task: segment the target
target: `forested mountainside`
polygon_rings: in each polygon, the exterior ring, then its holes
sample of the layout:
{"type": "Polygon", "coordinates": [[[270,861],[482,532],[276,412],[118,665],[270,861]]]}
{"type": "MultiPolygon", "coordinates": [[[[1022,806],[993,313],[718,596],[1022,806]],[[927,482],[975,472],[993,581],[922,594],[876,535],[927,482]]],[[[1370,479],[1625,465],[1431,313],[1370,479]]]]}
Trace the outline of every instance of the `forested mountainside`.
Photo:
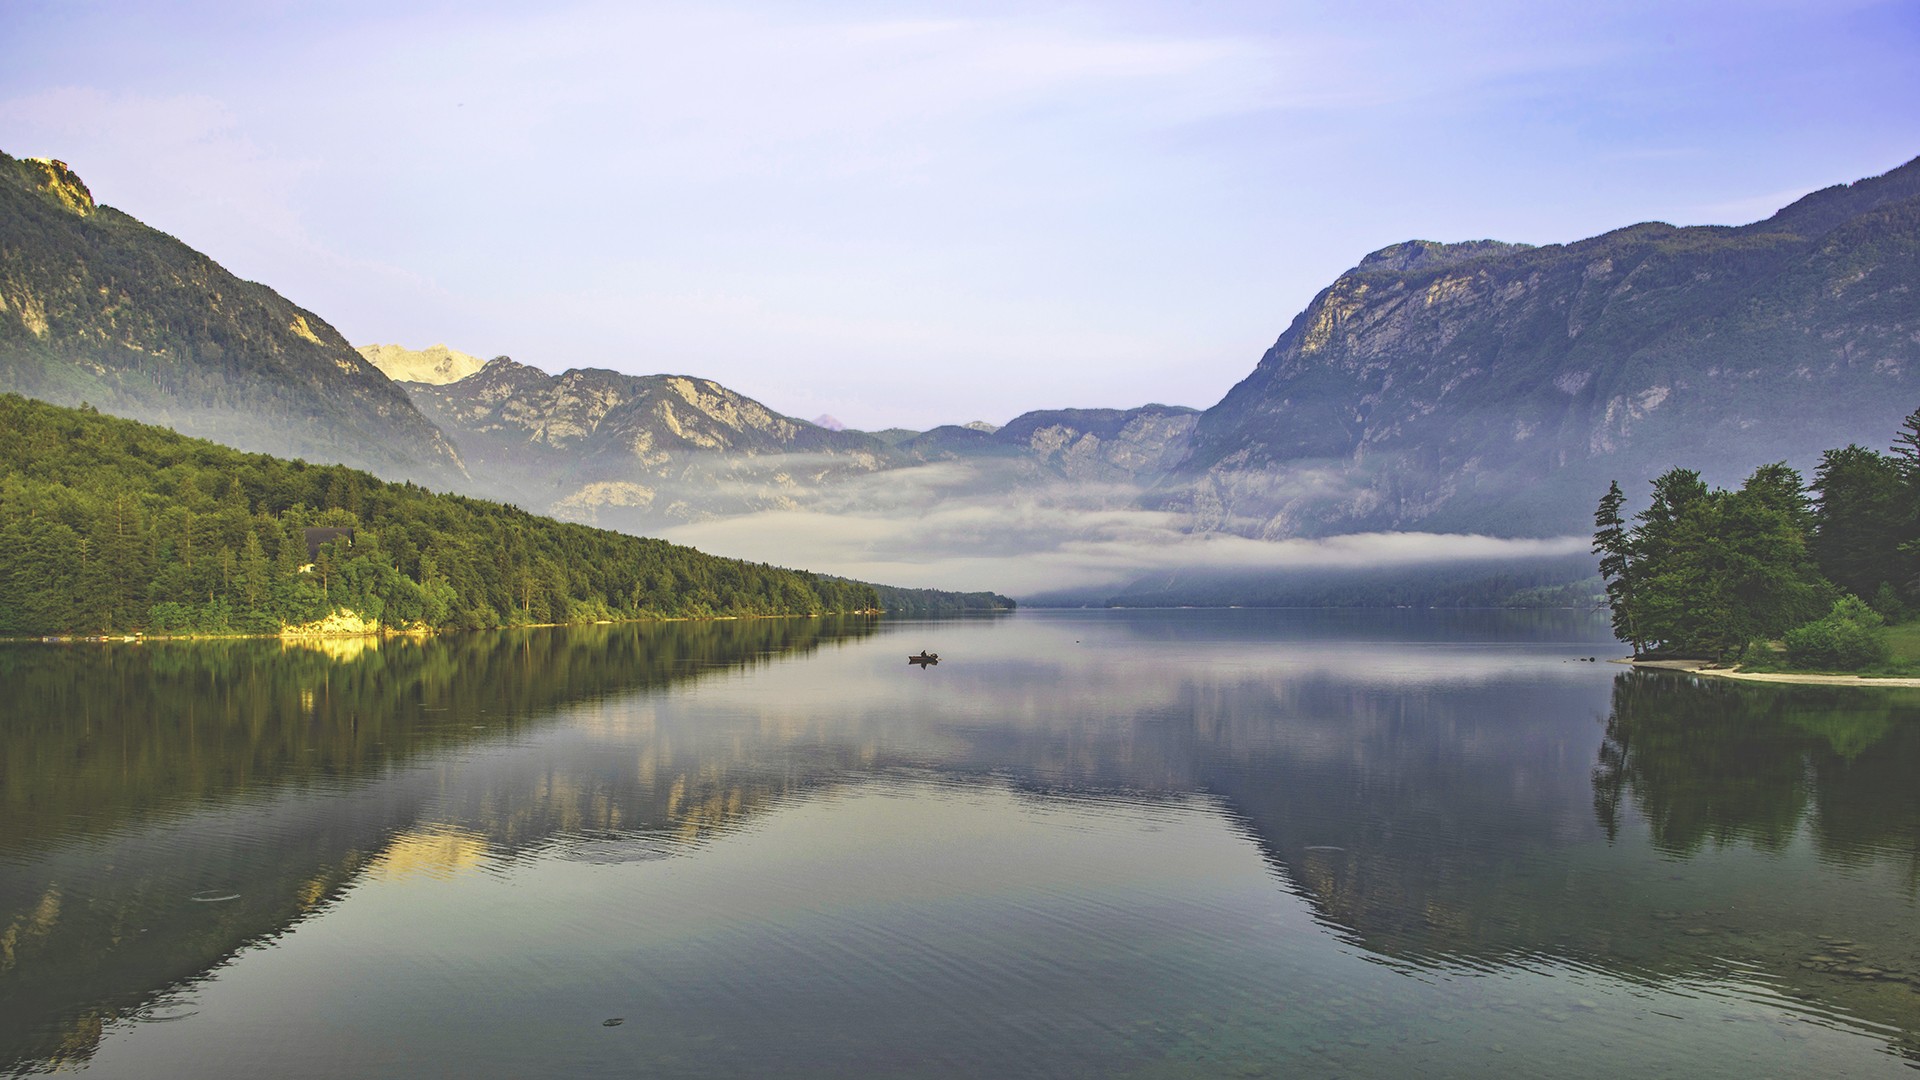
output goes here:
{"type": "Polygon", "coordinates": [[[0,156],[0,389],[72,406],[86,401],[101,409],[250,450],[351,465],[443,486],[465,478],[456,448],[413,405],[405,393],[366,361],[324,320],[260,284],[240,280],[205,255],[117,210],[96,203],[85,184],[61,162],[0,156]]]}
{"type": "Polygon", "coordinates": [[[1718,481],[1743,476],[1755,461],[1786,460],[1805,470],[1835,442],[1878,440],[1920,399],[1920,159],[1879,177],[1814,193],[1761,222],[1737,228],[1641,224],[1564,246],[1405,243],[1372,254],[1317,296],[1241,383],[1197,420],[1190,452],[1153,505],[1190,512],[1196,527],[1271,536],[1408,528],[1532,535],[1581,531],[1595,490],[1615,478],[1636,487],[1684,459],[1718,481]]]}
{"type": "Polygon", "coordinates": [[[390,626],[453,628],[670,616],[810,614],[877,610],[882,595],[871,585],[703,554],[690,548],[537,517],[510,506],[427,491],[411,483],[386,483],[362,471],[251,454],[126,420],[0,394],[0,634],[168,632],[272,632],[344,610],[390,626]]]}

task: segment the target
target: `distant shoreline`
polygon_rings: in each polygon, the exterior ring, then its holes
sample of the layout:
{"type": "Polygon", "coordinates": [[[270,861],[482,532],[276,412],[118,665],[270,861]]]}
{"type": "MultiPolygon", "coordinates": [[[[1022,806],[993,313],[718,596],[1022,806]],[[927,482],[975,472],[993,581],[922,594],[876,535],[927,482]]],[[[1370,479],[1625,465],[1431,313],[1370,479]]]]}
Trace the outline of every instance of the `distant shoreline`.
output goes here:
{"type": "Polygon", "coordinates": [[[1920,678],[1902,677],[1878,677],[1805,673],[1741,672],[1737,667],[1720,667],[1710,660],[1637,660],[1622,658],[1610,662],[1641,668],[1678,671],[1743,681],[1782,684],[1883,687],[1894,688],[1920,688],[1920,678]]]}

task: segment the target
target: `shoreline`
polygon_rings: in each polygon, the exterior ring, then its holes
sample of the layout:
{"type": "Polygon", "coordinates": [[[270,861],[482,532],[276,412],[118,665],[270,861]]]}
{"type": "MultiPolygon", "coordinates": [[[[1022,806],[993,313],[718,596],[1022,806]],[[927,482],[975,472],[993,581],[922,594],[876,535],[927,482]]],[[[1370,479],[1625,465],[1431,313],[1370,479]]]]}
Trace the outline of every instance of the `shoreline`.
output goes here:
{"type": "Polygon", "coordinates": [[[1900,688],[1920,688],[1920,678],[1906,677],[1876,677],[1853,675],[1802,673],[1744,672],[1736,667],[1721,667],[1708,660],[1635,660],[1631,658],[1620,658],[1609,662],[1639,668],[1676,671],[1743,681],[1782,684],[1900,688]]]}
{"type": "Polygon", "coordinates": [[[163,642],[195,642],[257,640],[303,641],[406,638],[420,639],[459,633],[614,625],[839,617],[881,617],[887,612],[869,611],[819,613],[699,615],[574,622],[528,623],[476,628],[447,628],[399,629],[384,627],[372,630],[312,632],[198,633],[176,634],[138,632],[127,634],[91,634],[77,633],[13,636],[0,636],[0,644],[129,644],[163,642]]]}

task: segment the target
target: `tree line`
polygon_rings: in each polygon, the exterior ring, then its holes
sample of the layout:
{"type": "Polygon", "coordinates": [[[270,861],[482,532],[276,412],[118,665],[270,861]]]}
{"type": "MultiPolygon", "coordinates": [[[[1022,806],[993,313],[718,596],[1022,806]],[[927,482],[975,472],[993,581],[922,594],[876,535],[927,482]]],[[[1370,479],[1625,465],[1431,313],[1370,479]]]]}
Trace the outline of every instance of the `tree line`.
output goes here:
{"type": "Polygon", "coordinates": [[[1884,626],[1920,612],[1920,409],[1907,417],[1887,454],[1856,445],[1825,452],[1810,484],[1784,462],[1761,466],[1736,490],[1710,489],[1696,471],[1677,467],[1652,481],[1651,503],[1629,520],[1623,513],[1626,497],[1616,481],[1601,499],[1595,515],[1594,554],[1598,554],[1616,636],[1633,646],[1636,657],[1742,658],[1759,642],[1782,640],[1790,661],[1800,666],[1857,670],[1887,661],[1884,626]]]}
{"type": "Polygon", "coordinates": [[[360,470],[245,453],[158,427],[0,394],[0,635],[79,633],[271,633],[346,609],[386,625],[449,629],[688,616],[795,615],[878,611],[885,607],[878,589],[866,583],[708,555],[690,548],[535,516],[512,506],[428,491],[412,483],[388,483],[360,470]],[[352,533],[308,550],[307,529],[352,529],[352,533]]]}

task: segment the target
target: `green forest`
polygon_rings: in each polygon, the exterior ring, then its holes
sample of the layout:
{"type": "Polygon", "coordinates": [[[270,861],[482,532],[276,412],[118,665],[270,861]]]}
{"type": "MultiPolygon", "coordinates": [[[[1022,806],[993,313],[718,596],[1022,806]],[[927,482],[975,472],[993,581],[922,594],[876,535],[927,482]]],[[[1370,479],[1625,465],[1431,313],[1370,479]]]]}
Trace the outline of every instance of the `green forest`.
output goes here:
{"type": "Polygon", "coordinates": [[[889,597],[905,614],[972,606],[1012,607],[1004,596],[893,590],[827,576],[707,555],[689,548],[535,516],[512,506],[432,492],[411,483],[388,483],[359,470],[245,453],[158,427],[0,394],[0,635],[273,633],[345,610],[392,628],[451,629],[676,617],[807,615],[884,610],[889,597]]]}
{"type": "Polygon", "coordinates": [[[1896,672],[1900,667],[1891,644],[1913,639],[1909,622],[1920,615],[1920,409],[1908,416],[1887,454],[1856,445],[1825,451],[1811,483],[1783,462],[1761,466],[1736,490],[1710,489],[1696,471],[1677,467],[1652,481],[1652,501],[1629,521],[1623,514],[1626,498],[1617,482],[1610,485],[1595,514],[1594,553],[1599,555],[1615,632],[1641,658],[1676,657],[1739,661],[1749,668],[1785,664],[1807,670],[1896,672]]]}

